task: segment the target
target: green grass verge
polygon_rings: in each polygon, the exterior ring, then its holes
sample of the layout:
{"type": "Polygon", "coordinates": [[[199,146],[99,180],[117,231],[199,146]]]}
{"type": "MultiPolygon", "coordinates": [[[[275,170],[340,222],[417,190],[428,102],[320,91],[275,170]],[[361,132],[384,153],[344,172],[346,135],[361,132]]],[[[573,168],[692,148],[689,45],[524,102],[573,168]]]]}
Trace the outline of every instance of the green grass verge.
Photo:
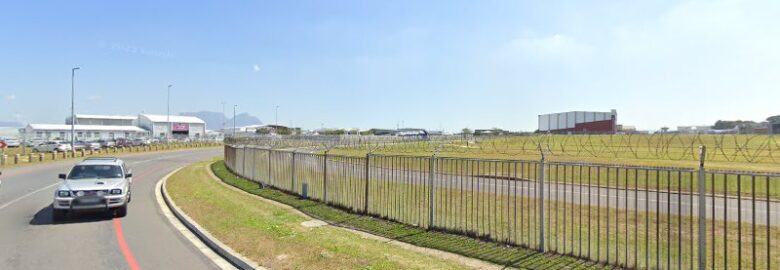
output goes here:
{"type": "Polygon", "coordinates": [[[563,268],[572,269],[599,269],[612,267],[600,265],[566,256],[544,253],[516,247],[511,247],[496,243],[482,241],[468,237],[436,231],[429,231],[421,228],[348,212],[332,207],[320,202],[300,198],[273,188],[259,188],[258,184],[235,175],[225,167],[224,162],[220,160],[211,165],[213,172],[226,183],[253,194],[289,205],[309,215],[336,225],[368,232],[373,234],[419,246],[446,251],[506,266],[531,269],[559,269],[563,268]]]}
{"type": "Polygon", "coordinates": [[[336,228],[332,227],[307,228],[300,223],[310,220],[281,206],[260,201],[253,195],[229,189],[211,178],[207,171],[210,162],[202,162],[184,168],[169,178],[166,187],[169,194],[179,207],[217,238],[235,250],[266,267],[273,269],[466,269],[467,267],[456,262],[420,253],[336,228]]]}

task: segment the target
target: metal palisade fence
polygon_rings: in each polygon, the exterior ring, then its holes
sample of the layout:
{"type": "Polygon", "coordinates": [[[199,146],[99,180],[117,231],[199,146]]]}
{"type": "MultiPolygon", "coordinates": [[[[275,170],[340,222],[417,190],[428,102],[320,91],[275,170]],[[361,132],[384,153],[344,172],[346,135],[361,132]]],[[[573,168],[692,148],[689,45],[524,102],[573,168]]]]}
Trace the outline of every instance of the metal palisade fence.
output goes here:
{"type": "Polygon", "coordinates": [[[350,211],[434,230],[439,230],[541,251],[556,253],[627,268],[656,269],[780,269],[780,203],[780,174],[706,170],[702,161],[699,169],[647,167],[529,160],[494,160],[429,156],[369,155],[361,157],[305,153],[245,146],[225,145],[225,162],[229,169],[247,179],[350,211]]]}

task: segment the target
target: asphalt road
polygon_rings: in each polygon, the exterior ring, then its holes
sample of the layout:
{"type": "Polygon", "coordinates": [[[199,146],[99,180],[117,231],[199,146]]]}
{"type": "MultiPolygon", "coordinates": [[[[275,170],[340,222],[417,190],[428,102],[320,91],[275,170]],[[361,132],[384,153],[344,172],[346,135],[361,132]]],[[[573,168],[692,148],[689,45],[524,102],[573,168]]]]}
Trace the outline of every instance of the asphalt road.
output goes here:
{"type": "Polygon", "coordinates": [[[154,188],[157,181],[176,168],[223,154],[221,148],[186,150],[168,152],[133,154],[122,157],[133,171],[133,199],[129,206],[127,218],[112,219],[100,214],[82,214],[61,223],[53,223],[51,205],[55,189],[61,180],[57,179],[57,174],[67,172],[76,161],[63,161],[8,169],[3,171],[0,189],[0,269],[219,269],[170,225],[160,210],[155,197],[154,188]]]}

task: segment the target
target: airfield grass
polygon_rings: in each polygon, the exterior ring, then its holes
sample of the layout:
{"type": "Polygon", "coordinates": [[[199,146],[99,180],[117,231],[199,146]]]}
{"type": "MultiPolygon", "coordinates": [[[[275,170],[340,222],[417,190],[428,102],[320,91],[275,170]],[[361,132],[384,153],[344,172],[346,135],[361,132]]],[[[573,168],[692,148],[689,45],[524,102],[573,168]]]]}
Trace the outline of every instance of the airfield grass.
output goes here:
{"type": "MultiPolygon", "coordinates": [[[[695,264],[697,259],[697,219],[685,214],[695,210],[686,205],[669,209],[664,205],[630,201],[629,205],[644,206],[656,212],[625,210],[623,203],[618,207],[614,200],[606,208],[607,200],[581,204],[567,196],[567,202],[545,200],[546,217],[544,223],[548,250],[620,266],[673,268],[695,264]],[[656,213],[659,207],[672,214],[656,213]]],[[[531,196],[533,182],[498,179],[483,181],[463,179],[452,181],[440,182],[435,189],[435,226],[438,230],[501,243],[510,243],[514,246],[538,248],[538,201],[531,196]]],[[[780,238],[780,227],[757,225],[754,230],[747,217],[742,223],[707,220],[707,241],[709,264],[722,268],[752,267],[754,263],[758,269],[764,268],[771,259],[772,265],[778,265],[780,257],[767,254],[768,240],[780,238]],[[757,251],[755,261],[743,259],[752,257],[754,245],[757,251]],[[741,248],[736,242],[742,237],[741,248]]],[[[369,182],[368,215],[426,229],[429,224],[430,190],[424,179],[425,172],[412,172],[402,181],[389,174],[373,175],[369,182]]],[[[339,173],[339,166],[329,167],[328,200],[331,204],[354,213],[362,213],[365,203],[365,179],[361,173],[351,174],[339,173]]],[[[308,196],[319,200],[323,198],[322,170],[311,170],[296,174],[296,193],[302,192],[297,187],[305,183],[308,187],[308,196]]],[[[265,182],[288,189],[292,175],[273,172],[271,180],[261,177],[265,182]]],[[[258,166],[257,175],[267,175],[266,166],[258,166]]],[[[772,241],[769,247],[776,252],[780,247],[780,242],[772,241]]],[[[581,186],[568,186],[570,191],[581,186]]],[[[556,197],[560,195],[553,192],[549,196],[556,197]]],[[[273,167],[281,172],[286,168],[273,167]]]]}
{"type": "MultiPolygon", "coordinates": [[[[541,253],[531,249],[523,248],[477,238],[441,230],[428,230],[424,228],[385,219],[369,215],[361,215],[359,211],[351,211],[342,207],[325,204],[318,200],[305,199],[272,187],[260,188],[257,183],[238,176],[227,169],[223,161],[218,161],[211,165],[215,174],[227,183],[250,193],[289,205],[309,215],[332,224],[363,231],[388,238],[424,247],[442,250],[506,266],[528,269],[558,269],[562,268],[575,269],[601,269],[614,267],[581,260],[570,256],[565,256],[548,253],[541,253]]],[[[333,196],[342,196],[343,193],[333,193],[333,196]]],[[[376,201],[372,207],[379,207],[376,201]]]]}
{"type": "Polygon", "coordinates": [[[699,164],[699,146],[703,144],[707,148],[705,161],[707,169],[771,172],[780,172],[780,136],[762,135],[539,135],[535,136],[512,136],[490,137],[473,141],[466,140],[405,142],[390,144],[377,144],[370,147],[337,147],[329,151],[333,154],[356,156],[364,156],[370,149],[377,154],[394,154],[430,156],[436,151],[438,156],[489,159],[538,161],[541,157],[539,147],[541,145],[549,161],[571,162],[581,162],[659,167],[697,168],[699,164]]]}

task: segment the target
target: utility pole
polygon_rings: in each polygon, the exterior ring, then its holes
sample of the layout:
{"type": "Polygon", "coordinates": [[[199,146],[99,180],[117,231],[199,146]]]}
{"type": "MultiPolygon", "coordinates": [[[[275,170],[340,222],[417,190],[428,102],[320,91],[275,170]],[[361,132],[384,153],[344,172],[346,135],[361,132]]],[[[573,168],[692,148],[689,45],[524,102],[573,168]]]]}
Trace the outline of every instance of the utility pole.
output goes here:
{"type": "Polygon", "coordinates": [[[233,130],[232,134],[235,135],[236,131],[236,111],[237,105],[234,105],[233,110],[233,130]]]}
{"type": "Polygon", "coordinates": [[[223,101],[221,102],[222,108],[222,131],[224,136],[225,128],[225,118],[226,120],[225,113],[225,102],[223,101]]]}
{"type": "Polygon", "coordinates": [[[75,71],[80,69],[80,67],[75,67],[73,68],[72,69],[72,86],[71,107],[71,149],[75,157],[75,124],[76,120],[75,117],[75,100],[75,71]]]}
{"type": "Polygon", "coordinates": [[[277,106],[279,105],[275,106],[275,125],[279,126],[278,125],[278,110],[279,106],[277,106]]]}

